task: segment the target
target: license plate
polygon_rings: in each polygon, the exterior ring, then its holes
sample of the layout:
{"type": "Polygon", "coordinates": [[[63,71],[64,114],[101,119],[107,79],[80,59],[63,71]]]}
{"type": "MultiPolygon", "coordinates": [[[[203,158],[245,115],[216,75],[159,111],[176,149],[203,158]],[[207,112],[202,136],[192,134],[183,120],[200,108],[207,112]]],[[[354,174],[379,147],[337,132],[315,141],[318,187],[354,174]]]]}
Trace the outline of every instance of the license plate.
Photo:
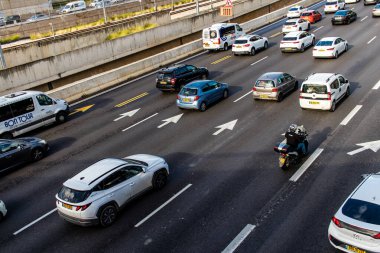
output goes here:
{"type": "Polygon", "coordinates": [[[269,95],[260,95],[260,98],[264,99],[269,97],[267,96],[269,95]]]}
{"type": "Polygon", "coordinates": [[[71,210],[72,208],[72,206],[68,204],[64,203],[62,203],[63,207],[64,207],[71,210]]]}
{"type": "Polygon", "coordinates": [[[323,49],[319,49],[318,51],[322,52],[326,50],[323,49]]]}
{"type": "Polygon", "coordinates": [[[346,249],[353,252],[358,253],[366,253],[366,251],[364,250],[359,249],[355,247],[348,245],[346,245],[346,249]]]}
{"type": "Polygon", "coordinates": [[[161,81],[160,84],[167,84],[167,82],[165,81],[161,81]]]}
{"type": "Polygon", "coordinates": [[[241,46],[237,46],[237,48],[241,48],[241,46]]]}
{"type": "Polygon", "coordinates": [[[280,157],[279,160],[280,163],[283,164],[285,163],[285,158],[284,157],[280,157]]]}
{"type": "Polygon", "coordinates": [[[182,101],[185,102],[190,102],[190,98],[183,98],[182,101]]]}
{"type": "Polygon", "coordinates": [[[309,104],[319,104],[319,102],[315,101],[309,101],[309,104]]]}
{"type": "Polygon", "coordinates": [[[292,48],[285,48],[285,50],[292,50],[292,48]]]}
{"type": "Polygon", "coordinates": [[[208,43],[204,43],[204,46],[209,46],[209,44],[208,43]]]}

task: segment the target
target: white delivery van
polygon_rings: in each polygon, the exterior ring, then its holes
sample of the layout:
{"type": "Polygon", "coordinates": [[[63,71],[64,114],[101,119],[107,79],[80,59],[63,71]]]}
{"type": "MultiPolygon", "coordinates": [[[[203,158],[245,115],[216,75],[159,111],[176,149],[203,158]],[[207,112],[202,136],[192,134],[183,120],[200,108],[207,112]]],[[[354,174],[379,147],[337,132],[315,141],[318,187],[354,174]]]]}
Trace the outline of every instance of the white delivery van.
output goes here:
{"type": "Polygon", "coordinates": [[[211,27],[203,29],[202,35],[203,43],[203,48],[207,50],[227,50],[234,42],[237,38],[245,34],[239,24],[235,23],[219,23],[211,26],[211,27]]]}
{"type": "Polygon", "coordinates": [[[86,9],[86,5],[85,1],[74,1],[76,2],[71,2],[66,4],[64,8],[61,10],[61,14],[69,13],[77,11],[85,10],[86,9]]]}
{"type": "Polygon", "coordinates": [[[52,98],[42,92],[34,91],[22,91],[0,97],[0,138],[11,138],[35,129],[42,126],[50,124],[54,122],[62,123],[66,121],[69,114],[69,106],[66,101],[52,98]]]}

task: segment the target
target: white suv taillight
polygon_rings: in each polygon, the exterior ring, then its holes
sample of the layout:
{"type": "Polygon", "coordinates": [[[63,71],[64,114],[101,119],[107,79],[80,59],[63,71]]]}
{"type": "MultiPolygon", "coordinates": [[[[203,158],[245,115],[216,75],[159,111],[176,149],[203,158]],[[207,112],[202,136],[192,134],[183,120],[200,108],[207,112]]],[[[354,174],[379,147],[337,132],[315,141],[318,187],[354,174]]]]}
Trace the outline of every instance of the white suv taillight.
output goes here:
{"type": "Polygon", "coordinates": [[[76,211],[84,211],[92,204],[91,203],[81,206],[76,206],[76,211]]]}

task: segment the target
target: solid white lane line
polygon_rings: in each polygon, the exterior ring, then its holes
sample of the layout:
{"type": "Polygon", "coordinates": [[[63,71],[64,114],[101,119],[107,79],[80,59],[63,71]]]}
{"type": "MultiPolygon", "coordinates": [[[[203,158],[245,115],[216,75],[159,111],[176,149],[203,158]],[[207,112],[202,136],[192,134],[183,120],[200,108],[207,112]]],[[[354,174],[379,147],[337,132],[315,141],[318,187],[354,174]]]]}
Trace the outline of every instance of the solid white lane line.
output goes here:
{"type": "Polygon", "coordinates": [[[251,66],[252,66],[266,59],[267,58],[269,57],[267,56],[266,56],[261,59],[251,64],[251,66]]]}
{"type": "Polygon", "coordinates": [[[146,217],[135,225],[134,227],[138,227],[150,218],[164,207],[168,204],[185,191],[190,187],[192,186],[192,184],[188,184],[188,185],[176,194],[163,204],[154,211],[151,213],[146,217]]]}
{"type": "Polygon", "coordinates": [[[232,102],[237,102],[247,96],[253,92],[251,91],[250,91],[247,93],[235,100],[232,102]]]}
{"type": "Polygon", "coordinates": [[[367,19],[369,17],[367,16],[366,16],[360,20],[361,22],[367,19]]]}
{"type": "Polygon", "coordinates": [[[246,238],[254,229],[256,227],[255,225],[247,224],[244,228],[234,239],[222,252],[223,253],[231,253],[235,251],[238,247],[246,238]]]}
{"type": "Polygon", "coordinates": [[[361,105],[357,105],[343,120],[340,124],[341,125],[347,125],[349,122],[361,108],[363,106],[361,105]]]}
{"type": "Polygon", "coordinates": [[[310,166],[318,156],[322,153],[323,149],[319,148],[317,148],[313,153],[306,161],[296,172],[290,179],[290,181],[296,182],[310,166]]]}
{"type": "Polygon", "coordinates": [[[156,113],[152,115],[134,124],[125,129],[121,130],[123,131],[126,131],[134,127],[147,120],[159,114],[157,113],[156,113]]]}
{"type": "Polygon", "coordinates": [[[16,235],[33,225],[43,219],[51,214],[57,210],[57,208],[55,208],[39,218],[25,226],[12,234],[15,235],[16,235]]]}
{"type": "Polygon", "coordinates": [[[372,39],[367,42],[367,44],[369,44],[374,40],[375,40],[377,36],[374,36],[372,39]]]}
{"type": "Polygon", "coordinates": [[[314,30],[313,32],[315,32],[323,28],[325,26],[320,26],[320,27],[314,30]]]}
{"type": "Polygon", "coordinates": [[[375,87],[371,88],[376,90],[380,88],[380,79],[374,86],[375,87]]]}

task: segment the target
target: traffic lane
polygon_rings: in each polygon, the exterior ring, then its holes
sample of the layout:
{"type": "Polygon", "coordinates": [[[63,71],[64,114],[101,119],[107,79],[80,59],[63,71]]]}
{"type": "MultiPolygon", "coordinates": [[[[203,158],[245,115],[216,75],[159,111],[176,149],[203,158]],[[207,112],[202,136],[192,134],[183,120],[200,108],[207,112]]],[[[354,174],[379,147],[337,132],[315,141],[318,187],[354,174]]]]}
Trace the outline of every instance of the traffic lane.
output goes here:
{"type": "Polygon", "coordinates": [[[380,138],[378,127],[380,118],[378,112],[380,105],[377,98],[377,94],[371,94],[369,99],[363,105],[366,109],[359,112],[347,126],[341,127],[331,139],[326,144],[326,148],[322,156],[313,166],[312,171],[294,186],[295,190],[288,199],[275,209],[273,214],[266,219],[263,224],[254,231],[251,238],[244,243],[238,252],[247,252],[248,249],[257,248],[259,252],[290,252],[294,251],[307,252],[336,252],[329,243],[327,237],[328,228],[331,218],[348,196],[362,180],[361,174],[375,173],[379,171],[378,165],[380,161],[378,154],[370,150],[365,150],[352,156],[347,153],[359,148],[354,144],[371,140],[376,140],[380,138]],[[302,241],[298,240],[300,234],[307,234],[312,236],[303,237],[302,241]]]}

